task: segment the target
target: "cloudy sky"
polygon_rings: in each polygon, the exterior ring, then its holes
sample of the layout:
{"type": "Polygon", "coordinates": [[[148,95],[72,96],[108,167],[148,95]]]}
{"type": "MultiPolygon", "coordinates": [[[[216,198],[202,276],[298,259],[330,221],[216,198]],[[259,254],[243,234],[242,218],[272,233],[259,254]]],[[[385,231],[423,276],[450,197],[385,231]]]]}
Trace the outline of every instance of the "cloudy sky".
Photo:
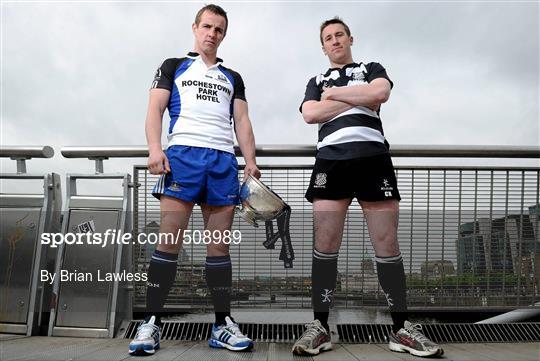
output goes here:
{"type": "MultiPolygon", "coordinates": [[[[377,61],[384,65],[395,85],[389,102],[383,106],[381,118],[390,144],[540,145],[539,118],[539,2],[420,2],[219,2],[229,13],[229,30],[218,55],[225,60],[224,64],[240,72],[244,78],[256,139],[259,144],[315,144],[317,128],[304,123],[298,111],[307,80],[329,66],[322,53],[317,28],[324,19],[339,15],[349,24],[355,40],[353,55],[356,62],[377,61]]],[[[89,2],[1,2],[1,145],[51,145],[57,153],[53,159],[29,161],[28,166],[30,172],[92,172],[93,164],[86,160],[64,159],[60,154],[60,147],[72,145],[145,145],[144,126],[149,87],[156,69],[165,58],[182,56],[194,46],[191,26],[195,14],[203,2],[89,2]]],[[[145,159],[107,161],[105,171],[129,171],[132,163],[145,164],[145,159]]],[[[15,162],[2,159],[2,172],[14,172],[15,162]]]]}

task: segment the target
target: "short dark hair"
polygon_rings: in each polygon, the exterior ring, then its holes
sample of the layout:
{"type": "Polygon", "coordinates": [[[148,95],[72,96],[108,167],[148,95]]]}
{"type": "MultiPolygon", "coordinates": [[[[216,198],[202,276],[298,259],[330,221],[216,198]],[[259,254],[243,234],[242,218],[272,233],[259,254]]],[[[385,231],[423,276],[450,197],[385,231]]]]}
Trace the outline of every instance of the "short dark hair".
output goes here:
{"type": "Polygon", "coordinates": [[[348,26],[342,19],[337,16],[333,17],[335,18],[329,19],[327,20],[322,23],[320,27],[320,40],[322,45],[323,43],[322,34],[324,29],[328,26],[332,24],[340,24],[344,26],[345,31],[348,36],[352,36],[350,30],[348,26]]]}
{"type": "Polygon", "coordinates": [[[227,14],[225,10],[219,6],[214,4],[208,4],[210,5],[206,5],[197,12],[195,19],[195,24],[198,26],[201,20],[202,14],[206,11],[208,11],[216,15],[218,15],[224,17],[226,21],[224,32],[226,33],[228,25],[228,19],[227,14]]]}

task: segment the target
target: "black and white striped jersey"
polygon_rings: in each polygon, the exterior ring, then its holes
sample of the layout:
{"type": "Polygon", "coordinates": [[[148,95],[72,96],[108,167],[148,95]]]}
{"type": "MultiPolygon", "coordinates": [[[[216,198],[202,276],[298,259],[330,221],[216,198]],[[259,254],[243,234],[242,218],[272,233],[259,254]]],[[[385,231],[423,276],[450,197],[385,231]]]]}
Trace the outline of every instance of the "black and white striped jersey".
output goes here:
{"type": "MultiPolygon", "coordinates": [[[[350,159],[371,156],[388,153],[389,146],[385,138],[379,111],[374,111],[364,106],[358,106],[340,114],[326,122],[319,124],[317,150],[317,158],[336,160],[350,159]]],[[[387,74],[385,69],[381,64],[373,62],[368,64],[358,63],[349,64],[341,68],[330,68],[324,73],[310,79],[306,87],[305,96],[301,106],[300,112],[305,101],[321,101],[322,88],[356,86],[369,83],[377,78],[385,78],[393,85],[387,74]]]]}

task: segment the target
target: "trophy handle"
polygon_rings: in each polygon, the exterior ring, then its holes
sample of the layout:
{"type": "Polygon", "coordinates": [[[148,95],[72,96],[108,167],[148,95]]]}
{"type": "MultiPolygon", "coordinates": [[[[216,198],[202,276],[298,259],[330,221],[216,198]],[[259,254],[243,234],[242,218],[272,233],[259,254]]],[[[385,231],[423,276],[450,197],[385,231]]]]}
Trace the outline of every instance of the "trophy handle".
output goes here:
{"type": "Polygon", "coordinates": [[[253,217],[253,215],[247,212],[244,206],[241,210],[238,206],[236,209],[236,210],[239,216],[254,227],[258,228],[258,225],[253,217]]]}

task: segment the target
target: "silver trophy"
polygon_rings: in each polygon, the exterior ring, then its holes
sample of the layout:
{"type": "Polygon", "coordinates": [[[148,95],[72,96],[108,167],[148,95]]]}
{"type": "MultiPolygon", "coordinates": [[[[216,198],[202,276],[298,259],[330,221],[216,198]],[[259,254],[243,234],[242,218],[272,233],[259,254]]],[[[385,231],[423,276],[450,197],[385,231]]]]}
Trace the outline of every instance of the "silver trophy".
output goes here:
{"type": "Polygon", "coordinates": [[[249,175],[245,182],[241,185],[240,194],[242,208],[237,207],[236,209],[239,216],[253,226],[258,227],[257,221],[269,221],[277,217],[286,207],[286,203],[263,183],[259,180],[249,175]]]}
{"type": "Polygon", "coordinates": [[[264,221],[266,230],[266,240],[262,245],[268,249],[274,249],[277,240],[281,238],[282,244],[279,259],[283,261],[285,268],[293,268],[294,253],[289,230],[289,224],[291,213],[291,207],[287,204],[274,192],[260,181],[250,175],[242,185],[240,190],[241,208],[236,208],[238,215],[253,226],[258,227],[257,221],[264,221]],[[277,220],[278,232],[274,232],[273,223],[274,218],[277,220]]]}

